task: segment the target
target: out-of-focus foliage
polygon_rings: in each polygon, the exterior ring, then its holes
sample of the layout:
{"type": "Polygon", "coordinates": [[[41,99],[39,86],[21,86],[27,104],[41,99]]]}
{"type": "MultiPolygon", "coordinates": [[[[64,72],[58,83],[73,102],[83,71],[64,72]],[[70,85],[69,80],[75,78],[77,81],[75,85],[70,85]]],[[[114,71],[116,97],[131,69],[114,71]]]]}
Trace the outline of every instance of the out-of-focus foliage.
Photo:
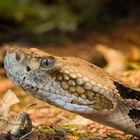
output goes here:
{"type": "Polygon", "coordinates": [[[140,0],[116,0],[118,1],[110,0],[0,0],[0,43],[11,40],[18,41],[28,41],[28,39],[33,41],[40,42],[50,40],[56,41],[63,40],[67,39],[67,34],[71,34],[75,31],[87,31],[87,29],[91,31],[94,27],[104,28],[106,23],[112,25],[112,22],[116,23],[118,18],[124,21],[128,21],[125,18],[132,16],[139,13],[140,5],[140,0]]]}
{"type": "Polygon", "coordinates": [[[87,26],[91,26],[95,20],[95,15],[96,17],[97,12],[99,12],[104,2],[101,0],[86,0],[88,1],[82,0],[33,0],[0,0],[0,17],[5,20],[7,21],[11,21],[18,24],[21,24],[23,29],[26,31],[30,31],[36,34],[40,34],[53,29],[59,29],[63,31],[73,31],[81,24],[86,24],[87,26]]]}

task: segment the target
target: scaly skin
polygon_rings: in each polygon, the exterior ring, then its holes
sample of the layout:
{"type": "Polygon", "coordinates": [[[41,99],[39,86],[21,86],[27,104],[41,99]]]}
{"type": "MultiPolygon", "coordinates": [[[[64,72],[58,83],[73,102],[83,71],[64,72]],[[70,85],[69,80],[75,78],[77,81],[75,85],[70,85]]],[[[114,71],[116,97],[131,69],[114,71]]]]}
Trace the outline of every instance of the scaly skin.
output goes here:
{"type": "Polygon", "coordinates": [[[140,92],[134,89],[113,76],[112,76],[96,66],[84,60],[78,58],[72,57],[60,57],[49,54],[35,48],[27,49],[15,48],[17,49],[10,49],[5,57],[4,63],[7,75],[16,85],[22,88],[27,92],[36,98],[48,103],[64,109],[69,111],[83,116],[92,120],[123,131],[134,135],[140,138],[140,92]]]}

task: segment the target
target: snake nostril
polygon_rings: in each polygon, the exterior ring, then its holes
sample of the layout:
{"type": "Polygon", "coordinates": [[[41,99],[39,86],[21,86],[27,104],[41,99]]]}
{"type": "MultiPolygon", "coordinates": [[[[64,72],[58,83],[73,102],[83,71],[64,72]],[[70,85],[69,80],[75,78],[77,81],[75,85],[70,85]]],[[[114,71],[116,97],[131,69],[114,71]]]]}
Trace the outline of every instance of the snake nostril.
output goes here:
{"type": "Polygon", "coordinates": [[[27,68],[26,68],[28,72],[32,70],[31,69],[28,65],[27,68]]]}

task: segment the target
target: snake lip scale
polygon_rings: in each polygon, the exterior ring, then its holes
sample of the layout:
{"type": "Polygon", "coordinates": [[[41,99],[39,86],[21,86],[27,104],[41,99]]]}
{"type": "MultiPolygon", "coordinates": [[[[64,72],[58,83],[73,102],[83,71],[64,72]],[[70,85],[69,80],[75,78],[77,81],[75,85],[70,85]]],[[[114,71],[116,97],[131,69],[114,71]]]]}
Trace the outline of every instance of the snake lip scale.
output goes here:
{"type": "Polygon", "coordinates": [[[133,135],[139,137],[140,137],[140,91],[134,88],[115,77],[106,72],[94,65],[82,59],[74,57],[60,57],[52,55],[38,49],[32,48],[28,49],[24,48],[11,48],[7,53],[4,60],[4,65],[8,78],[13,81],[16,85],[20,87],[33,96],[43,101],[77,114],[97,122],[117,129],[133,135]]]}

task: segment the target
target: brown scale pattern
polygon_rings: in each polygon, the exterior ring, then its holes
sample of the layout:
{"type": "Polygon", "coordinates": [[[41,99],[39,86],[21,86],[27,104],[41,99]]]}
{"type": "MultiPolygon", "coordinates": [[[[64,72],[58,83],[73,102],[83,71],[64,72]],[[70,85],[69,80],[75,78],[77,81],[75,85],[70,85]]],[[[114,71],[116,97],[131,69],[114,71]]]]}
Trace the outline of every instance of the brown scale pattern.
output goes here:
{"type": "Polygon", "coordinates": [[[80,97],[84,99],[86,99],[94,103],[89,105],[91,106],[96,110],[112,109],[113,107],[113,105],[111,101],[104,96],[98,93],[92,91],[92,86],[89,85],[92,85],[88,82],[85,82],[77,83],[77,78],[70,77],[70,75],[65,73],[56,72],[51,75],[53,76],[55,80],[60,82],[62,88],[70,93],[76,95],[74,96],[80,97]],[[90,86],[87,86],[88,85],[90,86]]]}

